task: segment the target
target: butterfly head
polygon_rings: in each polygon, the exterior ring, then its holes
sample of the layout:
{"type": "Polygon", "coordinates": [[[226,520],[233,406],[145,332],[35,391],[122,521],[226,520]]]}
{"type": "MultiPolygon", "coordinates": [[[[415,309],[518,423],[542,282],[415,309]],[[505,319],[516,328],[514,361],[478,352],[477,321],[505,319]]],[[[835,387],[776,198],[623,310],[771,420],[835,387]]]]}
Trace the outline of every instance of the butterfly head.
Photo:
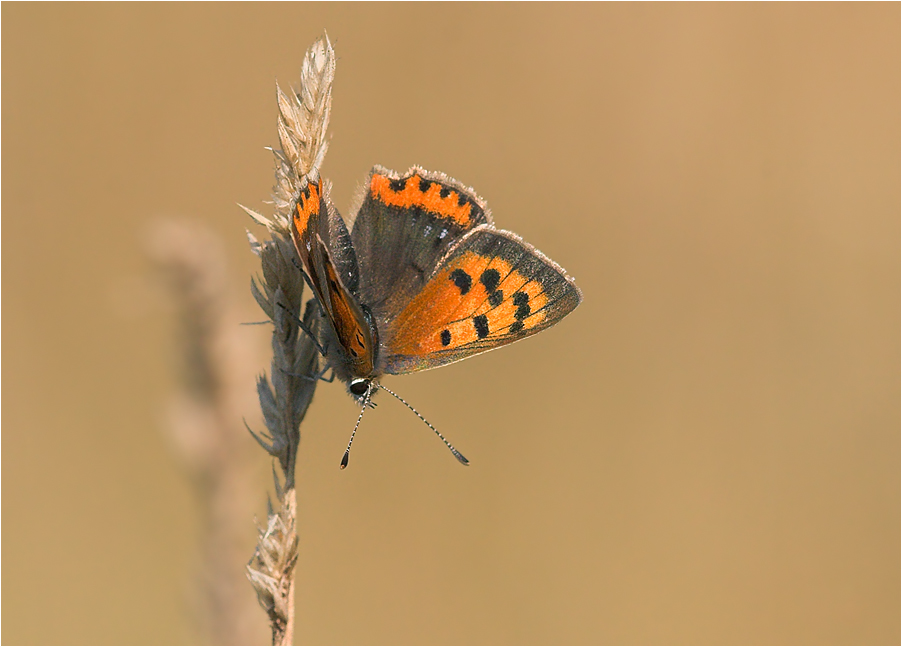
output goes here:
{"type": "Polygon", "coordinates": [[[374,408],[375,404],[370,400],[377,389],[384,390],[402,403],[426,424],[441,440],[458,460],[464,465],[469,465],[468,460],[446,440],[444,436],[434,427],[415,409],[402,398],[395,393],[378,382],[376,377],[354,377],[348,383],[348,391],[362,407],[341,462],[341,469],[347,468],[350,450],[364,413],[368,407],[374,408]]]}
{"type": "Polygon", "coordinates": [[[353,398],[361,405],[365,403],[376,389],[377,385],[375,378],[361,378],[352,378],[348,383],[348,391],[353,398]]]}

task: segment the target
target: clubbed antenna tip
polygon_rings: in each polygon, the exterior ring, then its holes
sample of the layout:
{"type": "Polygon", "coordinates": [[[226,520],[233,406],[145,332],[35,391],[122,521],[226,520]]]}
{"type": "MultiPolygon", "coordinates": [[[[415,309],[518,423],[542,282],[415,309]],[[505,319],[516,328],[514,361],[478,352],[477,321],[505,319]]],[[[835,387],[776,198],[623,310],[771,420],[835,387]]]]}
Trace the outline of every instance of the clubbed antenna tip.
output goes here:
{"type": "Polygon", "coordinates": [[[402,398],[392,391],[380,384],[376,383],[376,386],[387,392],[398,400],[414,413],[422,421],[433,431],[452,453],[461,464],[468,466],[469,462],[446,438],[413,407],[402,398]]]}

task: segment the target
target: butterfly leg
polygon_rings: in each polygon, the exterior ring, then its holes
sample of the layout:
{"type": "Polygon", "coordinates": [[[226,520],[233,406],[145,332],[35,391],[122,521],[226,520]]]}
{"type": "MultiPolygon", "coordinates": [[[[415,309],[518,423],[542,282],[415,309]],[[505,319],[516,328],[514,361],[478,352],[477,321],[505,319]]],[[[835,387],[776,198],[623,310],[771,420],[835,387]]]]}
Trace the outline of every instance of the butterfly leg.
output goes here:
{"type": "Polygon", "coordinates": [[[303,279],[310,290],[315,293],[315,290],[311,281],[307,274],[296,258],[291,258],[292,263],[301,274],[303,279]]]}
{"type": "MultiPolygon", "coordinates": [[[[318,341],[315,336],[306,325],[300,319],[294,318],[300,329],[308,335],[316,346],[321,356],[325,356],[326,354],[324,347],[318,341]]],[[[292,257],[291,260],[292,263],[300,273],[308,288],[315,293],[315,290],[310,279],[297,258],[292,257]]],[[[314,303],[316,299],[311,299],[308,303],[308,309],[313,301],[314,303]]],[[[280,303],[279,305],[284,308],[286,307],[280,303]]]]}
{"type": "MultiPolygon", "coordinates": [[[[326,357],[326,350],[318,340],[314,334],[306,324],[300,319],[292,315],[291,317],[294,323],[298,325],[299,329],[306,333],[315,346],[320,355],[326,357]]],[[[287,313],[291,314],[283,303],[277,303],[278,306],[284,309],[287,313]]]]}
{"type": "Polygon", "coordinates": [[[308,381],[315,382],[320,380],[331,383],[334,379],[334,373],[327,379],[323,377],[326,372],[330,370],[331,366],[327,366],[314,375],[299,374],[290,372],[284,369],[280,369],[283,374],[293,377],[296,377],[308,381]]]}

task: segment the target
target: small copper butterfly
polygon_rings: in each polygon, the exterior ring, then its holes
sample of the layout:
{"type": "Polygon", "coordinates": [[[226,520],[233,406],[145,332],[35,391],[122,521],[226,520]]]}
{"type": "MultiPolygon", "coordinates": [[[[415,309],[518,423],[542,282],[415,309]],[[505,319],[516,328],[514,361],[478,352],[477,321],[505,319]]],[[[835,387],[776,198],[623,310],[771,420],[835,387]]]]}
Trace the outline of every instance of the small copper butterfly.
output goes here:
{"type": "Polygon", "coordinates": [[[324,321],[318,341],[327,365],[363,407],[340,466],[347,466],[350,448],[362,417],[376,389],[383,389],[409,406],[438,435],[463,465],[469,463],[439,432],[402,399],[379,383],[383,374],[404,374],[443,366],[517,341],[554,325],[578,306],[582,297],[579,289],[563,269],[511,232],[495,229],[487,204],[473,190],[445,175],[414,167],[402,175],[376,165],[369,175],[350,232],[329,197],[329,185],[320,180],[308,182],[292,207],[292,236],[305,274],[319,304],[324,321]]]}

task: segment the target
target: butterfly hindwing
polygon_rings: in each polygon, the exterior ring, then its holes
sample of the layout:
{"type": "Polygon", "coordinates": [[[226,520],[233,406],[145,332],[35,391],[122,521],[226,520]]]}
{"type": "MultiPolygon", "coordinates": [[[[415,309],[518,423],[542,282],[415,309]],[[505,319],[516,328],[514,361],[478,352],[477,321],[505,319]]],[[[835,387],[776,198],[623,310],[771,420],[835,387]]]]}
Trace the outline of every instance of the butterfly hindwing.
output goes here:
{"type": "Polygon", "coordinates": [[[461,237],[478,226],[492,221],[484,201],[469,188],[443,174],[430,172],[414,167],[401,176],[378,165],[371,171],[364,189],[363,200],[355,218],[351,236],[355,250],[361,260],[360,302],[367,304],[380,327],[399,311],[410,297],[420,291],[438,263],[461,237]]]}
{"type": "Polygon", "coordinates": [[[305,272],[320,303],[325,307],[323,287],[323,278],[317,271],[318,262],[316,256],[318,249],[314,245],[320,224],[321,214],[327,212],[320,182],[310,182],[301,192],[294,204],[292,211],[292,238],[305,272]]]}
{"type": "Polygon", "coordinates": [[[559,267],[514,234],[483,225],[470,232],[441,261],[422,288],[380,331],[382,354],[376,367],[387,373],[406,373],[440,366],[517,341],[555,324],[579,304],[581,296],[572,279],[559,267]]]}
{"type": "Polygon", "coordinates": [[[359,273],[358,262],[349,232],[343,219],[338,212],[331,198],[331,184],[327,181],[323,181],[323,204],[325,218],[321,217],[318,222],[317,234],[320,236],[342,282],[349,292],[359,299],[359,273]]]}

